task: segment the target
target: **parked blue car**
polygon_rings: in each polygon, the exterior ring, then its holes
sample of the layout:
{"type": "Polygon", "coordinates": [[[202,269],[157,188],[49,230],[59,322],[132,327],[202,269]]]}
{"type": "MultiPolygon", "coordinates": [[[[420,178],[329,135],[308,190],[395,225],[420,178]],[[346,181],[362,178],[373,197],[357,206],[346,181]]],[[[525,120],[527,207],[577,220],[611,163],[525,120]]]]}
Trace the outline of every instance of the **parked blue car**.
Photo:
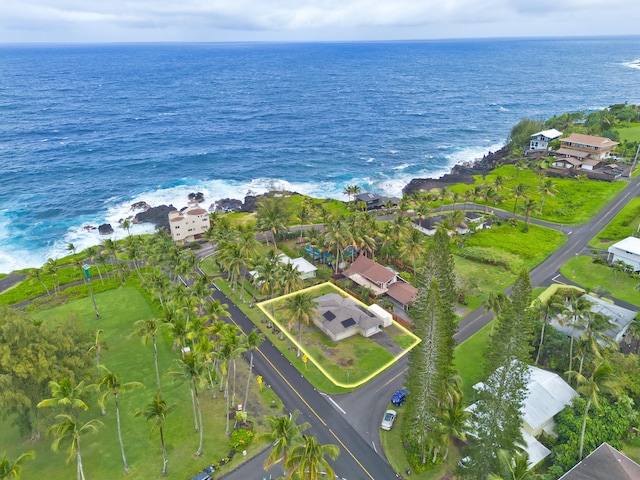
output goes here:
{"type": "Polygon", "coordinates": [[[401,406],[404,402],[406,400],[406,396],[409,394],[409,390],[405,389],[401,389],[401,390],[396,391],[392,397],[391,402],[394,406],[401,406]]]}

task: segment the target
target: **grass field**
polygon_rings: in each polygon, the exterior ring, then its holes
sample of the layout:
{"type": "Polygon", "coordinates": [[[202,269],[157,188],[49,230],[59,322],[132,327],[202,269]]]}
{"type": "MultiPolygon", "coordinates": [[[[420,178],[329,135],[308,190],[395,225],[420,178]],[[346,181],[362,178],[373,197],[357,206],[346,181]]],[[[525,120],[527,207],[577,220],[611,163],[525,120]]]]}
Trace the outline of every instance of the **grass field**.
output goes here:
{"type": "Polygon", "coordinates": [[[621,272],[617,272],[612,268],[605,265],[592,263],[592,257],[579,256],[570,259],[560,270],[563,275],[570,280],[582,286],[587,290],[592,290],[597,287],[603,287],[610,291],[613,297],[626,301],[640,307],[640,292],[634,288],[640,281],[629,276],[621,272]]]}
{"type": "Polygon", "coordinates": [[[628,203],[616,217],[589,242],[589,245],[595,248],[607,249],[612,244],[625,238],[631,236],[640,229],[640,198],[636,197],[631,199],[628,203]]]}
{"type": "Polygon", "coordinates": [[[620,141],[640,141],[640,124],[636,123],[631,123],[629,128],[628,123],[623,123],[615,129],[619,132],[619,137],[620,141]]]}
{"type": "MultiPolygon", "coordinates": [[[[546,195],[542,215],[538,209],[530,213],[533,218],[540,218],[553,222],[563,224],[580,224],[585,223],[599,211],[626,186],[626,182],[604,182],[592,180],[582,180],[553,178],[557,191],[554,196],[546,195]]],[[[514,207],[515,200],[511,192],[516,185],[522,184],[526,185],[528,196],[541,204],[542,196],[537,190],[540,180],[537,174],[532,170],[517,171],[513,165],[504,165],[494,170],[483,180],[481,176],[476,176],[476,184],[482,184],[493,185],[495,178],[499,175],[505,180],[504,187],[498,192],[501,197],[499,202],[490,206],[512,212],[514,207]]],[[[451,191],[462,194],[471,187],[467,185],[457,185],[450,188],[451,191]]],[[[519,199],[518,204],[522,206],[523,201],[519,199]]],[[[515,213],[523,214],[522,210],[515,213]]]]}
{"type": "MultiPolygon", "coordinates": [[[[53,322],[68,315],[76,315],[83,319],[89,330],[100,328],[104,330],[100,338],[109,345],[102,355],[102,363],[112,371],[119,373],[123,382],[140,381],[147,386],[122,395],[120,401],[123,439],[131,472],[125,476],[118,443],[113,404],[108,404],[106,417],[102,417],[95,403],[82,419],[98,418],[105,423],[97,434],[82,437],[83,462],[87,478],[105,479],[124,478],[133,480],[159,477],[162,466],[160,443],[157,432],[149,437],[150,425],[142,418],[133,418],[133,412],[142,409],[151,399],[156,389],[152,345],[143,346],[139,338],[131,336],[134,321],[153,317],[153,312],[144,297],[134,289],[124,288],[98,294],[96,299],[101,315],[100,321],[95,319],[91,300],[87,298],[59,307],[36,313],[34,317],[45,322],[53,322]]],[[[225,405],[221,393],[214,401],[211,390],[204,390],[200,396],[204,426],[204,454],[199,459],[192,456],[198,447],[199,437],[195,430],[188,385],[169,374],[177,357],[167,341],[161,339],[158,344],[162,389],[166,400],[180,404],[167,418],[165,433],[168,451],[168,478],[184,480],[192,476],[215,459],[219,459],[229,454],[228,438],[224,436],[225,405]]],[[[7,421],[0,424],[0,449],[13,458],[23,451],[36,450],[36,459],[24,463],[23,478],[39,478],[45,472],[48,479],[65,480],[75,477],[75,460],[66,465],[66,452],[51,452],[51,438],[45,437],[36,443],[21,439],[16,429],[7,421]]],[[[250,419],[279,412],[268,407],[257,391],[257,385],[253,385],[248,407],[250,419]]],[[[244,395],[246,376],[245,362],[240,359],[237,398],[244,395]]],[[[264,445],[253,445],[253,450],[261,449],[264,445]]],[[[238,464],[235,459],[228,467],[238,464]]],[[[276,408],[281,404],[274,402],[276,408]]]]}

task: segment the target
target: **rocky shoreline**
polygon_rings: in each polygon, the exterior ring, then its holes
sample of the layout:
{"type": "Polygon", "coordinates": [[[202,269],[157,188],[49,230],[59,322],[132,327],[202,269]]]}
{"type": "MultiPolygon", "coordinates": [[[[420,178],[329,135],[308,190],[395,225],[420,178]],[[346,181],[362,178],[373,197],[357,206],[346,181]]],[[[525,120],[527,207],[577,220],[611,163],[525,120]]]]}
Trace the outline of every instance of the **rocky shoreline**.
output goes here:
{"type": "MultiPolygon", "coordinates": [[[[474,175],[485,175],[494,170],[499,162],[503,162],[511,150],[506,146],[495,152],[490,152],[476,161],[455,165],[450,172],[437,179],[429,178],[414,178],[403,189],[404,196],[459,184],[474,184],[474,175]]],[[[163,205],[152,207],[143,202],[132,205],[132,210],[142,209],[143,211],[136,214],[132,223],[153,223],[157,229],[163,228],[169,230],[168,212],[177,209],[172,205],[163,205]]],[[[260,195],[246,195],[243,200],[227,198],[219,200],[210,205],[209,212],[242,212],[251,213],[257,211],[257,202],[260,195]]],[[[189,194],[189,200],[203,202],[205,197],[200,192],[189,194]]],[[[109,224],[99,226],[101,234],[114,232],[109,224]]],[[[292,195],[296,192],[287,192],[292,195]]]]}
{"type": "Polygon", "coordinates": [[[411,195],[417,193],[426,192],[435,189],[452,186],[458,184],[474,184],[474,175],[486,175],[496,168],[499,162],[503,162],[510,152],[510,148],[506,146],[495,152],[490,152],[481,158],[473,162],[455,165],[449,174],[446,174],[437,179],[429,178],[416,178],[411,180],[403,189],[403,195],[411,195]]]}

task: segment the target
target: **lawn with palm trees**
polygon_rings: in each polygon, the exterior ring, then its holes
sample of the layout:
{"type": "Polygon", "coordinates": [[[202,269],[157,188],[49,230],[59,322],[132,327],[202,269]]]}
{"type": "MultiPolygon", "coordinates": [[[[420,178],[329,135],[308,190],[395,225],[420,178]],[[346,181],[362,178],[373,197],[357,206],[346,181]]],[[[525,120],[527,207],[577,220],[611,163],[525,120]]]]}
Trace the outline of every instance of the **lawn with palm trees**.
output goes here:
{"type": "MultiPolygon", "coordinates": [[[[329,282],[318,286],[311,287],[258,304],[261,311],[280,331],[279,338],[287,338],[289,347],[286,352],[297,359],[310,382],[324,391],[336,391],[336,387],[349,389],[357,387],[390,366],[401,356],[405,354],[419,342],[418,338],[402,326],[395,322],[384,331],[396,342],[402,353],[395,355],[371,339],[356,335],[337,342],[332,340],[313,323],[313,317],[317,314],[314,299],[327,293],[337,293],[346,298],[348,294],[329,282]],[[309,363],[316,368],[309,373],[309,363]]],[[[273,343],[284,349],[288,348],[280,340],[273,343]]],[[[354,299],[362,308],[367,307],[354,299]]]]}
{"type": "MultiPolygon", "coordinates": [[[[68,453],[66,439],[75,431],[84,429],[80,438],[83,469],[87,478],[158,478],[163,468],[163,455],[156,419],[146,415],[158,391],[153,347],[151,341],[145,346],[134,332],[141,326],[135,322],[153,319],[154,312],[143,295],[133,288],[122,288],[95,295],[102,318],[95,320],[91,300],[87,298],[34,314],[35,319],[44,322],[54,322],[69,316],[79,317],[88,329],[102,330],[95,340],[100,346],[98,362],[101,366],[102,394],[106,415],[102,416],[97,392],[87,398],[88,409],[77,408],[72,411],[61,409],[53,399],[40,410],[62,415],[50,435],[33,442],[22,438],[10,420],[0,423],[0,444],[6,446],[8,458],[17,458],[22,452],[34,450],[36,457],[22,464],[22,478],[35,478],[44,471],[50,479],[67,479],[76,476],[76,452],[68,453]],[[117,399],[120,418],[122,443],[118,432],[116,410],[117,399]],[[60,453],[53,453],[51,446],[60,437],[60,453]],[[125,475],[125,451],[129,473],[125,475]]],[[[226,408],[222,393],[216,392],[218,399],[213,398],[213,391],[205,388],[199,392],[203,439],[201,456],[194,456],[200,445],[200,434],[195,429],[190,393],[191,375],[176,376],[169,373],[179,371],[181,357],[172,347],[168,331],[160,332],[157,344],[159,372],[163,399],[168,406],[175,405],[167,414],[163,425],[163,439],[166,447],[168,478],[183,479],[191,477],[205,466],[229,454],[229,437],[225,436],[225,422],[226,408]]],[[[258,386],[251,382],[249,418],[260,418],[275,411],[266,406],[258,391],[258,386]]],[[[243,400],[248,368],[244,362],[238,362],[238,404],[243,400]]],[[[96,350],[94,345],[88,345],[92,356],[96,350]]],[[[256,444],[251,449],[262,448],[256,444]]]]}

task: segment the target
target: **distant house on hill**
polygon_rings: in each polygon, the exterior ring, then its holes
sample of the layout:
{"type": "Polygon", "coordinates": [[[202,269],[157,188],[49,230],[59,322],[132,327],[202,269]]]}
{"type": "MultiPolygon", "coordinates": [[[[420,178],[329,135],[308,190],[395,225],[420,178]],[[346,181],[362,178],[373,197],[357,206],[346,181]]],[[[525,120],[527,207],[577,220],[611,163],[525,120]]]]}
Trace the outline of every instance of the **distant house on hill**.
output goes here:
{"type": "Polygon", "coordinates": [[[617,261],[621,261],[631,266],[635,272],[640,271],[640,238],[634,237],[628,237],[612,245],[608,249],[608,261],[612,263],[617,261]]]}
{"type": "Polygon", "coordinates": [[[210,228],[210,220],[208,212],[196,202],[189,202],[188,206],[179,211],[175,210],[168,212],[169,224],[172,238],[175,243],[180,245],[200,239],[205,232],[210,228]]]}
{"type": "Polygon", "coordinates": [[[354,200],[357,205],[360,202],[365,202],[367,210],[371,210],[383,208],[390,200],[396,207],[399,202],[398,198],[381,196],[373,193],[368,192],[364,192],[354,196],[354,200]]]}
{"type": "Polygon", "coordinates": [[[440,215],[439,216],[429,217],[422,219],[417,218],[412,221],[412,227],[415,228],[426,235],[431,236],[435,235],[437,228],[442,221],[447,217],[440,215]]]}
{"type": "Polygon", "coordinates": [[[531,135],[529,150],[530,152],[549,151],[549,143],[553,140],[560,137],[563,133],[555,129],[551,129],[538,132],[531,135]]]}
{"type": "Polygon", "coordinates": [[[601,161],[609,158],[612,152],[619,143],[611,140],[608,138],[582,134],[573,133],[568,137],[561,139],[561,147],[557,150],[556,154],[563,157],[571,157],[580,159],[584,159],[588,158],[601,161]]]}
{"type": "Polygon", "coordinates": [[[558,480],[635,480],[640,479],[640,466],[635,462],[605,442],[566,473],[558,480]]]}
{"type": "Polygon", "coordinates": [[[302,257],[292,259],[284,254],[280,254],[278,257],[279,262],[288,264],[292,264],[295,269],[300,273],[300,278],[304,280],[316,277],[317,269],[318,268],[302,257]]]}

